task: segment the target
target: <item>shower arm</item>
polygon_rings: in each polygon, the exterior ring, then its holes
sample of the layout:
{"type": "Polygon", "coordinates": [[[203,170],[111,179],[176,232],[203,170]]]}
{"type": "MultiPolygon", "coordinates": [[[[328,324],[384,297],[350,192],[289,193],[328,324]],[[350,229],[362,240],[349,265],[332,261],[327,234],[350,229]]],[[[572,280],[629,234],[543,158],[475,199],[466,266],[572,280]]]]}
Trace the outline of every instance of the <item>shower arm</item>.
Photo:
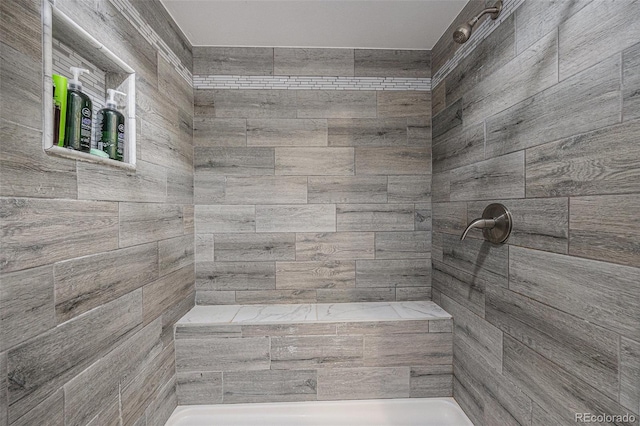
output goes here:
{"type": "Polygon", "coordinates": [[[480,18],[486,14],[492,14],[491,18],[495,20],[501,11],[501,7],[494,7],[496,6],[489,8],[485,9],[472,19],[468,22],[470,26],[474,27],[477,22],[478,22],[480,18]]]}

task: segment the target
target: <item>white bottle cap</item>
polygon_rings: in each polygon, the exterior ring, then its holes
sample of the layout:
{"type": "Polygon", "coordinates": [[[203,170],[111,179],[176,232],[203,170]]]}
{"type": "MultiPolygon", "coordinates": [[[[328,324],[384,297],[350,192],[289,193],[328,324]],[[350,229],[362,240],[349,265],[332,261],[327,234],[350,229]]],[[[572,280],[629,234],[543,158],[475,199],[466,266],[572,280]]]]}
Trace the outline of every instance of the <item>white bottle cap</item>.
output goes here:
{"type": "Polygon", "coordinates": [[[82,84],[80,81],[80,75],[81,77],[82,73],[86,73],[88,74],[91,72],[88,70],[83,68],[75,67],[70,67],[70,70],[73,74],[73,78],[70,80],[68,85],[69,89],[77,90],[81,90],[82,86],[82,84]]]}
{"type": "Polygon", "coordinates": [[[117,104],[115,100],[115,94],[119,94],[123,96],[127,96],[127,94],[123,92],[115,90],[116,89],[107,89],[107,94],[106,104],[107,108],[113,109],[117,109],[117,104]]]}

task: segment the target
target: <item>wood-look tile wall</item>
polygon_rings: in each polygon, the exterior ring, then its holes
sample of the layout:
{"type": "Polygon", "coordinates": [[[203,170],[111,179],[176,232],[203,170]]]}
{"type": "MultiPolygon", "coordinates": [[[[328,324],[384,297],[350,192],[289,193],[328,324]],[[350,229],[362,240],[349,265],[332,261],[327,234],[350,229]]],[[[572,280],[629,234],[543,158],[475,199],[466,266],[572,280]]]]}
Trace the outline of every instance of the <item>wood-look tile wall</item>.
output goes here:
{"type": "MultiPolygon", "coordinates": [[[[133,172],[48,156],[42,150],[42,35],[41,0],[1,1],[1,76],[2,86],[0,156],[0,216],[2,220],[0,273],[0,425],[162,425],[177,403],[173,333],[173,324],[193,306],[195,297],[193,202],[192,88],[109,1],[87,3],[58,0],[55,4],[137,70],[137,172],[133,172]]],[[[134,2],[144,17],[161,35],[189,69],[192,65],[190,45],[173,29],[170,18],[159,2],[134,2]]]]}
{"type": "MultiPolygon", "coordinates": [[[[640,124],[639,93],[640,85],[640,3],[633,0],[533,2],[525,2],[433,89],[433,226],[432,269],[433,299],[454,316],[454,396],[476,425],[518,424],[525,425],[575,424],[575,413],[640,414],[640,225],[640,124]],[[514,230],[506,245],[495,246],[482,240],[480,231],[472,231],[466,241],[458,241],[465,224],[480,216],[485,206],[495,201],[505,204],[514,216],[514,230]]],[[[434,73],[452,56],[451,31],[446,32],[433,50],[434,73]]],[[[483,2],[471,2],[455,22],[463,22],[483,2]]]]}
{"type": "MultiPolygon", "coordinates": [[[[423,91],[353,91],[196,89],[194,128],[196,259],[197,304],[336,302],[408,300],[430,300],[431,160],[431,93],[423,91]]],[[[283,49],[194,47],[194,71],[203,74],[270,75],[430,77],[430,54],[426,51],[379,51],[343,49],[283,49]]]]}

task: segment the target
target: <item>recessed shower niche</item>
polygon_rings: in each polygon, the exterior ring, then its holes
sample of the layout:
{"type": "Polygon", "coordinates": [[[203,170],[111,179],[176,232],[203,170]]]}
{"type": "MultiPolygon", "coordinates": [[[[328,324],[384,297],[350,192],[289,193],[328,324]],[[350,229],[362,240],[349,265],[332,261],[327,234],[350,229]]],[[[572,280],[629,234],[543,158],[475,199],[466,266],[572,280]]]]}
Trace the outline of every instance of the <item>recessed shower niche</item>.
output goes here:
{"type": "Polygon", "coordinates": [[[43,148],[47,154],[81,161],[91,162],[134,171],[136,162],[136,129],[135,70],[48,0],[43,1],[43,88],[43,148]],[[124,116],[125,122],[123,160],[119,161],[68,148],[54,144],[54,101],[53,96],[54,86],[52,78],[53,74],[61,74],[68,78],[72,77],[69,66],[91,69],[92,73],[81,78],[84,93],[89,96],[93,104],[93,119],[91,134],[91,148],[97,148],[97,133],[96,112],[105,105],[106,89],[111,88],[126,95],[119,98],[118,109],[124,116]]]}

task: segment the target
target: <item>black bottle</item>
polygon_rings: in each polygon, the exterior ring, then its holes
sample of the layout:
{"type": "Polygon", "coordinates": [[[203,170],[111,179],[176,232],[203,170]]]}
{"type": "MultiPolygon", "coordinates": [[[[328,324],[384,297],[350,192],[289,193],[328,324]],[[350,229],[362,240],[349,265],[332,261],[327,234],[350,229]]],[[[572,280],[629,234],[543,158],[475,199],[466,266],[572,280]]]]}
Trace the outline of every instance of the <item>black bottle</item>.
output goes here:
{"type": "Polygon", "coordinates": [[[112,89],[107,90],[108,95],[106,101],[106,107],[102,109],[98,112],[98,131],[97,135],[98,141],[98,147],[108,154],[111,159],[123,161],[125,130],[125,122],[123,114],[117,110],[117,104],[115,100],[115,94],[126,95],[125,93],[112,89]]]}

